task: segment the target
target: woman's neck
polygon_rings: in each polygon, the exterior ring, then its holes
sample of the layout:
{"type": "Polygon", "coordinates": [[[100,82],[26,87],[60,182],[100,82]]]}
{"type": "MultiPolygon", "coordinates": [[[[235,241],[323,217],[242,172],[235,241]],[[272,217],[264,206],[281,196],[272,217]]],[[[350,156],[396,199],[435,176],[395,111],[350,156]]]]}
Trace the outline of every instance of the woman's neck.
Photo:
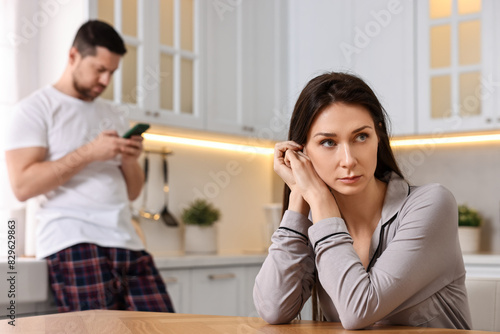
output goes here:
{"type": "Polygon", "coordinates": [[[387,187],[386,183],[379,180],[374,177],[372,182],[367,187],[364,191],[358,194],[345,196],[335,193],[335,197],[343,218],[344,219],[351,234],[357,234],[365,232],[369,233],[371,235],[375,229],[380,219],[386,191],[387,187]]]}

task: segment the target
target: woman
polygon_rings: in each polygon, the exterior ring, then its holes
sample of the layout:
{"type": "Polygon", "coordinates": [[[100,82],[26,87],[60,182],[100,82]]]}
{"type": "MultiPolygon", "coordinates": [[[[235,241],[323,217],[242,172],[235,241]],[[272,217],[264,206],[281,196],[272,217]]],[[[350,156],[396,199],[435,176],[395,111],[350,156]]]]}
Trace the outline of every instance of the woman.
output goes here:
{"type": "Polygon", "coordinates": [[[294,108],[289,131],[289,141],[276,144],[273,168],[285,182],[284,213],[280,227],[273,235],[269,253],[256,279],[254,290],[255,305],[262,318],[271,324],[286,323],[296,318],[315,287],[323,320],[340,321],[346,329],[361,329],[376,323],[400,325],[469,329],[471,324],[465,285],[465,271],[457,234],[457,206],[453,195],[438,183],[417,187],[408,185],[397,165],[390,146],[384,110],[373,92],[360,78],[344,73],[327,73],[312,79],[303,90],[294,108]]]}

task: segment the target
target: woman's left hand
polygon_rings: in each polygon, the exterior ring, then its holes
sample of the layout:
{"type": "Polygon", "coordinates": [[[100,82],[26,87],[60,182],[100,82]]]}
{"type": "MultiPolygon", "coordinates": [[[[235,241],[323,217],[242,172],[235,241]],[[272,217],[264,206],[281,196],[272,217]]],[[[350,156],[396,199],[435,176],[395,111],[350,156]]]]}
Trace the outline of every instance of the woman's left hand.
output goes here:
{"type": "Polygon", "coordinates": [[[299,191],[304,199],[309,205],[311,209],[313,217],[313,221],[316,222],[322,219],[330,217],[340,216],[340,212],[334,197],[331,193],[329,188],[317,173],[309,157],[301,151],[286,150],[284,161],[285,165],[290,166],[292,172],[296,183],[295,187],[297,191],[299,191]]]}

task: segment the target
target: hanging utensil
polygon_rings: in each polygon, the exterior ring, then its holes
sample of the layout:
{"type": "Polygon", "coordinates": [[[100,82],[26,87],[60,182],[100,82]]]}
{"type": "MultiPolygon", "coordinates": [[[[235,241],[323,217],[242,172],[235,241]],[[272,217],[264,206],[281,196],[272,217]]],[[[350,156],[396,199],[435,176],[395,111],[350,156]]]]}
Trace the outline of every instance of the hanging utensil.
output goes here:
{"type": "Polygon", "coordinates": [[[165,203],[163,209],[160,214],[161,218],[167,226],[175,227],[176,226],[180,226],[175,218],[168,210],[169,187],[168,182],[168,171],[167,154],[163,154],[163,167],[164,185],[163,189],[164,193],[164,199],[165,203]]]}
{"type": "Polygon", "coordinates": [[[147,192],[149,165],[149,159],[148,154],[149,153],[145,152],[144,159],[144,178],[143,193],[142,204],[141,208],[139,212],[140,216],[145,217],[143,218],[151,219],[153,216],[153,214],[147,211],[147,192]]]}

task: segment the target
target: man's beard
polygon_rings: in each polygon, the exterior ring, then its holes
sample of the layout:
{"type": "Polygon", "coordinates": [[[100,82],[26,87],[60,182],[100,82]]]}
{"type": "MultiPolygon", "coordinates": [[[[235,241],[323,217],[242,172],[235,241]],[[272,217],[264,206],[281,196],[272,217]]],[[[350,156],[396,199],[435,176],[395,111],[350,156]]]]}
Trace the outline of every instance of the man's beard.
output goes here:
{"type": "Polygon", "coordinates": [[[98,97],[101,93],[95,93],[92,89],[92,88],[85,87],[78,82],[77,76],[74,72],[73,75],[73,86],[74,88],[81,97],[85,100],[89,100],[91,101],[98,97]]]}

